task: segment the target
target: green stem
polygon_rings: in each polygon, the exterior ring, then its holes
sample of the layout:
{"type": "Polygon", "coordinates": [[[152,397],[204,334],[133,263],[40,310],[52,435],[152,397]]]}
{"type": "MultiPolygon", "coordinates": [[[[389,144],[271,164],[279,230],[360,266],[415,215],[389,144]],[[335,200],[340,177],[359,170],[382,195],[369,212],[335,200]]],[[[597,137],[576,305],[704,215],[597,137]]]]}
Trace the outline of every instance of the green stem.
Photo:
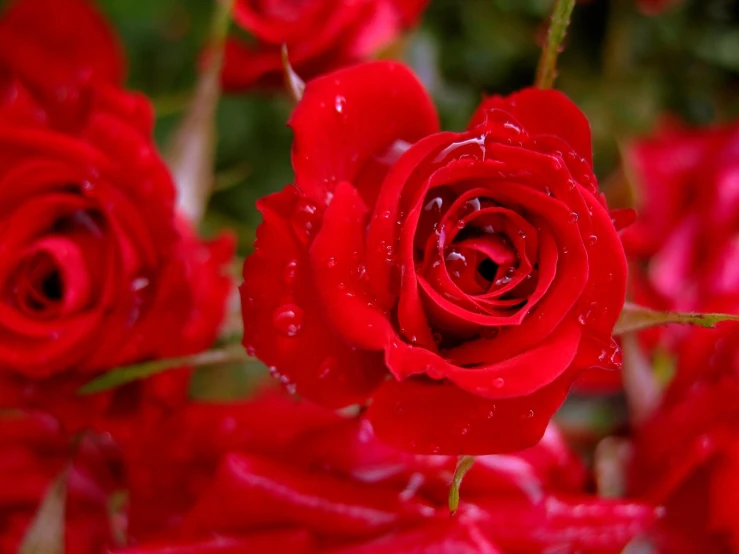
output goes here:
{"type": "Polygon", "coordinates": [[[460,496],[459,491],[462,480],[465,475],[475,462],[475,456],[460,456],[455,471],[449,492],[448,500],[448,504],[450,512],[453,515],[458,508],[460,496]]]}
{"type": "Polygon", "coordinates": [[[93,394],[117,387],[130,382],[146,378],[152,375],[180,367],[199,367],[238,362],[245,362],[251,359],[240,345],[232,345],[226,348],[211,350],[192,355],[168,359],[163,359],[140,363],[114,369],[89,382],[78,391],[79,395],[93,394]]]}
{"type": "Polygon", "coordinates": [[[536,87],[542,89],[551,89],[557,76],[556,67],[557,59],[570,21],[570,17],[575,5],[575,0],[556,0],[545,46],[540,57],[537,69],[536,83],[536,87]]]}

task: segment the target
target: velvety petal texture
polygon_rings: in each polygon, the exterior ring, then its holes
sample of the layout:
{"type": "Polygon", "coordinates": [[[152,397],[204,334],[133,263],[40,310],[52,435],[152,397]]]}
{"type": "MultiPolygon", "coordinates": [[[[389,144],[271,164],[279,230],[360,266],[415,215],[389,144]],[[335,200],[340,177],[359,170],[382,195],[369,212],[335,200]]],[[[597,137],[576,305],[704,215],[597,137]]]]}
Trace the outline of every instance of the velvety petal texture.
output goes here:
{"type": "Polygon", "coordinates": [[[345,69],[310,82],[290,121],[295,134],[293,153],[295,184],[259,203],[265,221],[259,228],[255,253],[246,260],[241,290],[247,349],[268,364],[279,377],[300,394],[333,408],[372,400],[368,415],[379,437],[398,448],[420,453],[481,454],[519,449],[537,443],[580,370],[597,367],[608,371],[620,368],[620,352],[610,336],[625,298],[626,261],[619,237],[592,172],[589,123],[573,103],[559,92],[528,89],[510,96],[485,98],[465,132],[438,132],[435,113],[426,93],[405,66],[391,62],[378,62],[345,69]]]}

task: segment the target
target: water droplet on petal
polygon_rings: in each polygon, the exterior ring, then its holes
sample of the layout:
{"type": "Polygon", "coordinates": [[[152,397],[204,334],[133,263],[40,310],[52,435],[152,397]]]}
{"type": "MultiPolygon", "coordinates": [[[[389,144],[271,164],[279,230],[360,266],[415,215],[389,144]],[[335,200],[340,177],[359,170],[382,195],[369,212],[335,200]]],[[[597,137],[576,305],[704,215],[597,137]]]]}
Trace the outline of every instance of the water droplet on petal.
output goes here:
{"type": "Polygon", "coordinates": [[[287,304],[281,306],[276,309],[273,315],[273,325],[278,332],[288,337],[295,337],[300,331],[303,324],[304,314],[303,310],[299,306],[292,304],[287,304]]]}
{"type": "Polygon", "coordinates": [[[286,265],[283,271],[283,280],[284,284],[289,286],[295,281],[297,264],[297,260],[290,260],[286,265]]]}
{"type": "Polygon", "coordinates": [[[137,277],[132,281],[131,286],[131,290],[136,292],[141,290],[149,286],[150,282],[148,278],[144,277],[137,277]]]}
{"type": "Polygon", "coordinates": [[[329,257],[326,262],[327,267],[329,268],[333,268],[335,267],[337,262],[336,261],[334,257],[329,257]]]}
{"type": "Polygon", "coordinates": [[[481,208],[481,203],[479,198],[475,197],[470,199],[465,202],[464,209],[465,215],[471,213],[478,212],[481,208]]]}
{"type": "Polygon", "coordinates": [[[498,389],[502,389],[504,387],[505,383],[504,379],[502,378],[498,378],[494,379],[493,384],[494,388],[498,389]]]}
{"type": "Polygon", "coordinates": [[[592,234],[587,237],[587,245],[589,246],[593,246],[597,243],[598,239],[597,235],[592,234]]]}
{"type": "Polygon", "coordinates": [[[577,223],[579,217],[577,213],[573,211],[573,212],[570,213],[569,220],[568,218],[569,223],[577,223]]]}
{"type": "Polygon", "coordinates": [[[340,95],[335,97],[335,109],[337,113],[341,114],[343,113],[346,106],[346,98],[340,95]]]}
{"type": "Polygon", "coordinates": [[[293,229],[297,236],[302,240],[310,238],[316,229],[319,216],[316,205],[305,199],[301,199],[296,204],[293,210],[290,221],[293,229]]]}

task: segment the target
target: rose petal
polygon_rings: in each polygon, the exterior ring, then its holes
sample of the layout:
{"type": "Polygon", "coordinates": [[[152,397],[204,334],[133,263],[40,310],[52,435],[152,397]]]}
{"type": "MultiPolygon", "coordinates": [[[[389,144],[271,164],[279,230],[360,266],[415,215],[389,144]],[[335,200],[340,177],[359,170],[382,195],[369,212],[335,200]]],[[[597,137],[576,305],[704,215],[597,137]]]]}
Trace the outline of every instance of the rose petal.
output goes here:
{"type": "Polygon", "coordinates": [[[313,233],[320,220],[315,205],[307,204],[294,187],[287,187],[283,191],[264,198],[257,204],[265,219],[257,232],[256,250],[246,261],[244,267],[244,282],[240,288],[244,321],[244,345],[269,366],[287,383],[296,383],[300,394],[317,402],[332,407],[340,407],[364,401],[386,374],[379,354],[353,349],[327,325],[325,311],[315,293],[309,254],[303,241],[308,233],[313,233]]]}
{"type": "Polygon", "coordinates": [[[183,527],[190,535],[234,531],[272,525],[299,525],[316,532],[333,536],[356,537],[371,535],[405,524],[421,521],[434,515],[434,509],[419,502],[402,500],[395,491],[361,484],[320,472],[301,470],[279,461],[246,454],[228,454],[223,460],[212,485],[186,518],[183,527]]]}
{"type": "Polygon", "coordinates": [[[327,318],[340,335],[351,344],[365,349],[381,350],[392,332],[386,312],[374,306],[366,277],[366,269],[362,263],[365,258],[364,238],[367,209],[357,191],[348,183],[340,183],[335,190],[335,196],[325,212],[321,229],[310,248],[310,256],[313,278],[327,318]]]}
{"type": "Polygon", "coordinates": [[[398,140],[413,142],[438,130],[438,120],[432,101],[414,75],[404,66],[395,62],[376,62],[337,71],[328,76],[318,78],[308,83],[302,99],[291,116],[290,124],[295,134],[292,161],[296,176],[296,184],[303,193],[317,203],[326,203],[326,197],[340,181],[353,182],[371,157],[385,150],[398,140]],[[376,83],[386,83],[378,89],[376,83]],[[378,121],[387,122],[377,126],[378,121]]]}
{"type": "Polygon", "coordinates": [[[528,397],[498,400],[486,399],[462,390],[452,383],[413,379],[402,381],[387,381],[377,391],[367,413],[376,434],[383,441],[401,450],[423,454],[479,455],[514,451],[529,447],[537,443],[544,433],[550,418],[564,400],[573,377],[566,374],[528,397]]]}
{"type": "Polygon", "coordinates": [[[490,109],[497,108],[509,111],[518,121],[523,129],[532,135],[552,135],[563,138],[570,146],[592,166],[592,150],[590,126],[586,117],[572,101],[559,91],[528,88],[506,97],[492,96],[485,99],[474,114],[468,128],[484,127],[486,123],[485,112],[490,109]]]}

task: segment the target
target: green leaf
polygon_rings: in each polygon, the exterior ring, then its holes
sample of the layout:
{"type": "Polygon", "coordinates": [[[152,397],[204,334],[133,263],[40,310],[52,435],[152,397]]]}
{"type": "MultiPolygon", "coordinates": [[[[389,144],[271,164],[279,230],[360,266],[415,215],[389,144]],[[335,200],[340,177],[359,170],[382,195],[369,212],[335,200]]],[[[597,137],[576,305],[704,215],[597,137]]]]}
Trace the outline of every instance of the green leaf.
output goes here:
{"type": "Polygon", "coordinates": [[[66,468],[51,484],[27,530],[17,554],[64,554],[65,507],[68,472],[66,468]]]}
{"type": "Polygon", "coordinates": [[[722,321],[739,321],[739,315],[712,313],[702,313],[664,312],[655,310],[627,302],[615,327],[614,334],[618,335],[667,324],[688,324],[711,328],[722,321]]]}
{"type": "Polygon", "coordinates": [[[180,210],[193,222],[199,222],[203,215],[215,179],[213,170],[216,138],[215,119],[216,109],[221,95],[220,75],[223,62],[225,41],[234,0],[220,0],[217,4],[212,23],[207,65],[201,74],[185,115],[170,140],[165,150],[165,155],[178,189],[178,202],[180,210]]]}
{"type": "Polygon", "coordinates": [[[174,358],[150,361],[117,368],[109,371],[83,386],[78,392],[83,395],[98,393],[107,390],[166,371],[183,367],[199,367],[238,362],[244,362],[251,359],[245,352],[242,347],[238,345],[227,348],[211,350],[193,355],[174,358]]]}
{"type": "Polygon", "coordinates": [[[570,22],[570,17],[575,5],[575,0],[557,0],[553,12],[549,29],[547,36],[547,40],[538,63],[536,79],[536,87],[542,89],[548,89],[552,88],[557,75],[556,69],[557,59],[570,22]]]}
{"type": "Polygon", "coordinates": [[[448,499],[448,504],[450,512],[452,515],[457,511],[459,503],[460,497],[459,489],[463,478],[473,465],[475,461],[475,456],[460,456],[455,471],[450,487],[448,499]]]}

